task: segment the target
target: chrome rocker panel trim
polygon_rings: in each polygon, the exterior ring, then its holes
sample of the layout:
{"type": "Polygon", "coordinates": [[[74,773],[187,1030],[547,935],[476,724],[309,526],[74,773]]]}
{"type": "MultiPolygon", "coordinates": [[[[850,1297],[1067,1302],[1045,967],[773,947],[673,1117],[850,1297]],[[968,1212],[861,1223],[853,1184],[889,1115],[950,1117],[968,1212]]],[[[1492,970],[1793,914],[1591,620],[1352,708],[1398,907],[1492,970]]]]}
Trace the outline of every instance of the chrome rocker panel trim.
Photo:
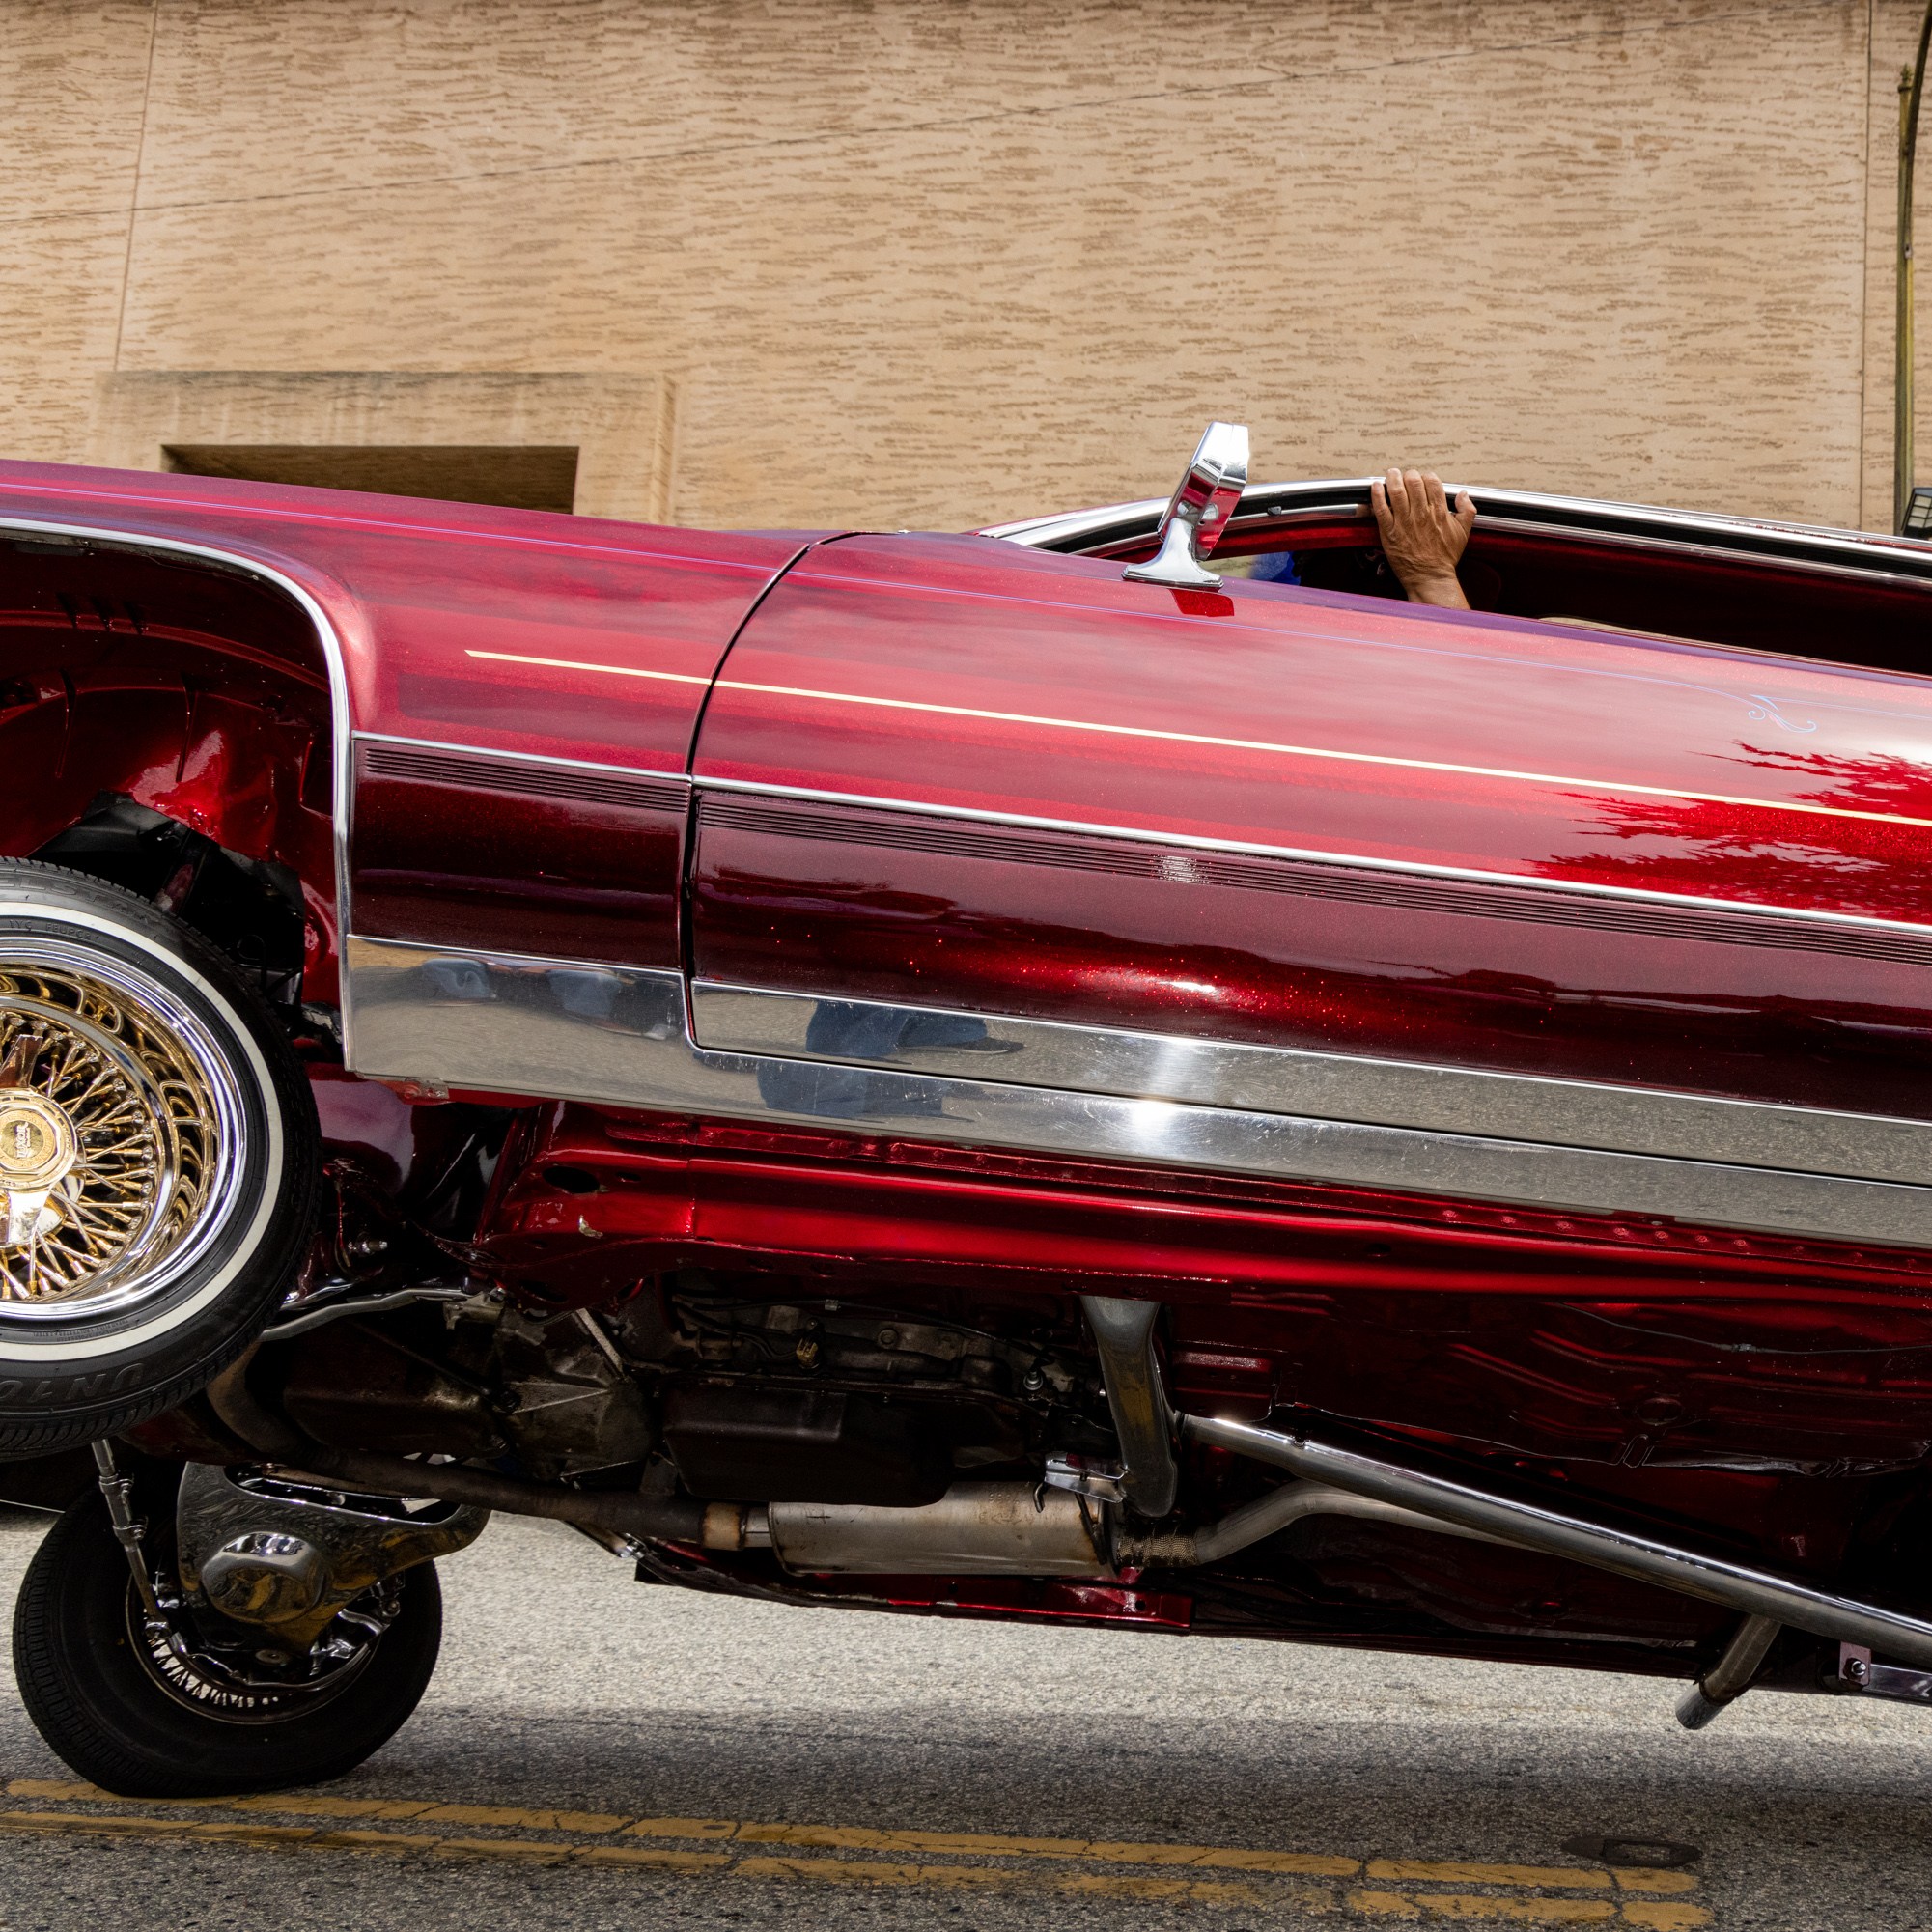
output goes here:
{"type": "Polygon", "coordinates": [[[1370,1057],[806,995],[698,980],[691,994],[693,1037],[703,1049],[854,1064],[1075,1092],[1468,1135],[1913,1185],[1932,1175],[1932,1123],[1370,1057]],[[931,1044],[965,1028],[977,1029],[964,1045],[931,1044]]]}
{"type": "Polygon", "coordinates": [[[1304,1116],[708,1048],[691,1037],[683,980],[676,974],[352,938],[345,950],[360,1023],[351,1068],[369,1077],[679,1112],[1218,1173],[1376,1188],[1587,1213],[1639,1215],[1778,1235],[1932,1248],[1932,1187],[1304,1116]]]}

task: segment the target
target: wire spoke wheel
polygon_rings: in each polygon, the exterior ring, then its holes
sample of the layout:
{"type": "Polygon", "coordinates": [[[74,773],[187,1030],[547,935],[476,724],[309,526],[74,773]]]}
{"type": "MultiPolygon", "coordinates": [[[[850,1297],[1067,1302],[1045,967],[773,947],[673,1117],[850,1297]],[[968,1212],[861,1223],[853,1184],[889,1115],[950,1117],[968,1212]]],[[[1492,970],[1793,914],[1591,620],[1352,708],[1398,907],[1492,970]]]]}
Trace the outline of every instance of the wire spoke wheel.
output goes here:
{"type": "Polygon", "coordinates": [[[122,1430],[190,1396],[249,1344],[301,1273],[316,1223],[322,1152],[312,1093],[287,1026],[253,979],[199,934],[126,890],[40,862],[0,859],[0,1457],[44,1454],[122,1430]]]}
{"type": "Polygon", "coordinates": [[[228,1203],[240,1153],[238,1095],[212,1041],[161,989],[98,962],[62,959],[59,945],[7,948],[0,960],[0,1303],[14,1316],[75,1302],[123,1304],[179,1270],[228,1203]]]}

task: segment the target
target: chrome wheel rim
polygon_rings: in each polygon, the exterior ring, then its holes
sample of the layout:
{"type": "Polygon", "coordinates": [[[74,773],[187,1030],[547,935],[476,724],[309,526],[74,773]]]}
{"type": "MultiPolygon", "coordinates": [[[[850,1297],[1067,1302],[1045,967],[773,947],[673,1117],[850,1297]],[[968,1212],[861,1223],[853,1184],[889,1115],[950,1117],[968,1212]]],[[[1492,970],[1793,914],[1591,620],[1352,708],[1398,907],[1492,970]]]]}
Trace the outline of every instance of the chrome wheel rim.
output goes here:
{"type": "MultiPolygon", "coordinates": [[[[266,1725],[287,1722],[325,1704],[350,1687],[369,1666],[401,1604],[392,1588],[387,1604],[345,1610],[308,1649],[298,1654],[282,1653],[274,1665],[264,1665],[264,1651],[234,1644],[222,1652],[193,1640],[175,1619],[183,1607],[170,1589],[163,1597],[163,1621],[150,1620],[130,1579],[125,1597],[125,1617],[132,1652],[151,1680],[173,1702],[204,1718],[227,1724],[266,1725]]],[[[254,1633],[257,1643],[272,1651],[274,1639],[266,1631],[254,1633]]],[[[157,1576],[156,1584],[166,1590],[172,1580],[157,1576]]]]}
{"type": "Polygon", "coordinates": [[[43,1321],[110,1314],[160,1297],[191,1272],[230,1218],[242,1183],[246,1137],[241,1095],[231,1065],[207,1022],[159,980],[129,964],[63,940],[9,940],[0,945],[0,1322],[43,1321]]]}

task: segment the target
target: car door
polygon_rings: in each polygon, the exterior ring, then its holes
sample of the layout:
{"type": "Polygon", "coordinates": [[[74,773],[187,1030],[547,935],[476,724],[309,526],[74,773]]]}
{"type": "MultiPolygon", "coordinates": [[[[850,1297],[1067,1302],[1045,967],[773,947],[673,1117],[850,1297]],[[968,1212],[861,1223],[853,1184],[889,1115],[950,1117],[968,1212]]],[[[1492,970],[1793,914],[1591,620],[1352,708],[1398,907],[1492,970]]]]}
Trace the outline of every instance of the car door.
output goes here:
{"type": "Polygon", "coordinates": [[[695,1022],[701,1044],[1087,1091],[1137,1094],[1504,1138],[1916,1181],[1924,1174],[1932,1046],[1925,969],[1932,965],[1932,692],[1918,677],[1489,613],[1454,613],[1291,584],[1235,581],[1209,595],[1121,582],[1118,564],[1038,554],[983,538],[872,537],[820,546],[767,597],[723,666],[699,736],[691,908],[695,1022]]]}

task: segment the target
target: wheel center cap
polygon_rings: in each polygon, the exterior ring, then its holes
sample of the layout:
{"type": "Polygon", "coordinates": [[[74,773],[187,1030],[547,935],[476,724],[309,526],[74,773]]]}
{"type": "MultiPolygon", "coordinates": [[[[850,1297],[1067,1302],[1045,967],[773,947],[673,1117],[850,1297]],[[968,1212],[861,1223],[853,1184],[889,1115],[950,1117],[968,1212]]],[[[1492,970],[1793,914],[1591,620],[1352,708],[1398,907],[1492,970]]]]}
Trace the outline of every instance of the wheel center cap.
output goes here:
{"type": "Polygon", "coordinates": [[[56,1103],[29,1089],[0,1090],[0,1186],[10,1190],[48,1189],[62,1179],[76,1162],[78,1151],[73,1128],[66,1113],[56,1103]]]}

